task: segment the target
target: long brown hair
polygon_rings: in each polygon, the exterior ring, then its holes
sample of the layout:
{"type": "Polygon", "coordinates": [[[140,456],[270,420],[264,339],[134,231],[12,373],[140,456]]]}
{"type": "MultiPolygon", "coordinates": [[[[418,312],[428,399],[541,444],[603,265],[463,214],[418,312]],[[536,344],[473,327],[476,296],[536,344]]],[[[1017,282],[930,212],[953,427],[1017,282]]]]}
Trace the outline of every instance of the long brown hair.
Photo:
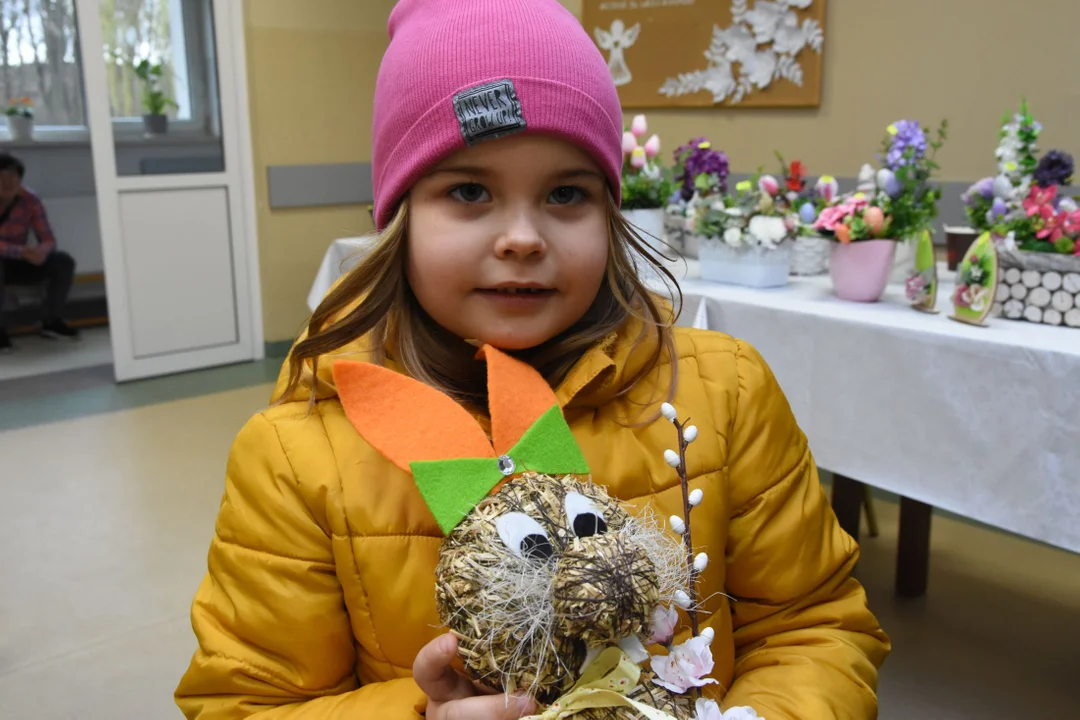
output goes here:
{"type": "MultiPolygon", "coordinates": [[[[421,308],[408,283],[406,269],[409,200],[407,196],[368,254],[323,300],[309,320],[306,336],[295,345],[289,359],[289,379],[282,398],[288,401],[301,383],[306,363],[310,363],[311,376],[316,383],[319,359],[370,333],[371,361],[382,364],[391,357],[406,373],[464,403],[486,408],[485,368],[461,350],[464,342],[441,327],[421,308]]],[[[678,283],[634,227],[629,224],[609,194],[609,254],[605,277],[593,305],[577,323],[556,337],[536,347],[512,353],[535,367],[555,388],[585,352],[634,317],[642,321],[634,350],[654,336],[650,357],[626,383],[620,394],[625,395],[659,367],[666,354],[672,373],[667,395],[673,394],[677,364],[672,324],[683,302],[678,283]],[[652,294],[640,278],[635,260],[657,271],[676,299],[675,312],[670,314],[662,300],[652,294]]],[[[308,401],[314,403],[317,394],[313,391],[308,401]]]]}

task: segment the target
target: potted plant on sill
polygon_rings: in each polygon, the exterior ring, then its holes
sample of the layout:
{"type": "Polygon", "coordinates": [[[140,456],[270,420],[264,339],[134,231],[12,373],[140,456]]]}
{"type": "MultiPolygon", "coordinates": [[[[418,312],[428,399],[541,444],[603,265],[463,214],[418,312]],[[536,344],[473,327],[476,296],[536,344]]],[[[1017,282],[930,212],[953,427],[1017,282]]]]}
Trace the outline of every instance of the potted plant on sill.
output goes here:
{"type": "Polygon", "coordinates": [[[840,299],[857,302],[878,302],[889,280],[896,246],[892,230],[892,221],[872,198],[860,191],[839,200],[822,211],[814,225],[815,229],[834,240],[830,254],[830,272],[835,293],[840,299]]]}
{"type": "Polygon", "coordinates": [[[695,230],[700,237],[699,250],[702,279],[757,288],[781,287],[787,284],[790,272],[791,248],[801,229],[800,223],[781,193],[779,182],[773,176],[765,175],[754,181],[742,181],[737,184],[735,195],[713,200],[709,205],[700,205],[694,220],[695,230]]]}
{"type": "Polygon", "coordinates": [[[33,101],[28,97],[11,98],[5,112],[9,133],[13,142],[28,142],[33,139],[34,119],[33,101]]]}
{"type": "Polygon", "coordinates": [[[624,218],[639,231],[642,240],[654,251],[662,253],[664,249],[664,209],[667,201],[674,190],[674,184],[669,175],[657,160],[660,153],[660,138],[654,134],[641,146],[639,142],[647,133],[647,122],[644,115],[637,115],[633,120],[630,129],[625,131],[623,137],[622,201],[621,208],[624,218]]]}
{"type": "Polygon", "coordinates": [[[134,64],[134,71],[143,83],[143,93],[142,100],[146,112],[143,116],[144,127],[148,136],[167,134],[169,124],[166,110],[170,107],[174,109],[178,107],[177,103],[166,95],[160,86],[164,70],[161,63],[152,63],[146,58],[134,64]]]}
{"type": "Polygon", "coordinates": [[[715,149],[707,137],[698,137],[675,150],[673,174],[677,189],[673,194],[668,210],[668,218],[681,219],[683,237],[683,254],[688,257],[698,258],[700,234],[694,228],[694,217],[702,207],[707,208],[726,193],[728,188],[729,163],[725,152],[715,149]]]}

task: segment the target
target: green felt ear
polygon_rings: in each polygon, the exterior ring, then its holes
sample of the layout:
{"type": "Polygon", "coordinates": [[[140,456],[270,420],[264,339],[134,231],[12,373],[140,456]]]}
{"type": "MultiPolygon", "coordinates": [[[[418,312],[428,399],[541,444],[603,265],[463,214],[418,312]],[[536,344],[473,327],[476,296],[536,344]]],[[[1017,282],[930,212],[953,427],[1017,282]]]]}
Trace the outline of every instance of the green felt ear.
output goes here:
{"type": "MultiPolygon", "coordinates": [[[[500,458],[488,457],[412,462],[410,467],[420,492],[443,532],[447,534],[506,477],[500,465],[500,458]]],[[[551,475],[589,475],[588,465],[558,406],[554,406],[542,415],[525,433],[506,455],[513,464],[510,475],[528,471],[551,475]]]]}

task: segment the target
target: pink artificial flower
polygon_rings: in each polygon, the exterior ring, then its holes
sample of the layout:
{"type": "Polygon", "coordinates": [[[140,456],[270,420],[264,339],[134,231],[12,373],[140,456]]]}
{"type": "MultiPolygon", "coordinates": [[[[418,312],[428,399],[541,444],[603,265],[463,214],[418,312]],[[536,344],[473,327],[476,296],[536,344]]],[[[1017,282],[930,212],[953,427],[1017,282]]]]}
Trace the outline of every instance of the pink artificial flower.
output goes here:
{"type": "Polygon", "coordinates": [[[645,149],[641,147],[637,147],[632,151],[630,158],[630,165],[634,168],[639,170],[645,167],[647,163],[647,158],[645,149]]]}
{"type": "Polygon", "coordinates": [[[622,144],[622,150],[624,155],[630,155],[638,146],[636,137],[630,132],[628,131],[623,133],[622,144]]]}
{"type": "Polygon", "coordinates": [[[841,224],[850,214],[849,209],[842,205],[824,208],[814,224],[815,229],[835,232],[837,226],[841,224]]]}
{"type": "Polygon", "coordinates": [[[920,274],[909,277],[906,282],[906,296],[911,301],[916,301],[922,296],[927,284],[925,278],[920,274]]]}
{"type": "Polygon", "coordinates": [[[779,193],[780,187],[778,181],[772,175],[764,175],[759,180],[759,189],[773,198],[779,193]]]}
{"type": "Polygon", "coordinates": [[[695,705],[695,713],[694,720],[725,720],[724,715],[719,706],[715,701],[703,698],[699,698],[695,705]]]}
{"type": "Polygon", "coordinates": [[[961,284],[956,286],[953,298],[953,303],[958,307],[968,307],[967,285],[961,284]]]}
{"type": "Polygon", "coordinates": [[[646,153],[649,158],[655,158],[660,154],[661,146],[659,137],[654,134],[649,138],[644,147],[646,153]]]}
{"type": "Polygon", "coordinates": [[[1037,231],[1036,236],[1041,239],[1048,239],[1049,242],[1054,243],[1062,236],[1064,221],[1066,214],[1062,212],[1059,216],[1050,205],[1044,205],[1039,210],[1039,214],[1042,220],[1042,227],[1037,231]]]}
{"type": "Polygon", "coordinates": [[[681,645],[675,646],[667,656],[652,656],[651,667],[656,676],[653,682],[676,693],[684,693],[693,687],[700,687],[717,681],[706,676],[713,668],[714,663],[709,645],[709,637],[699,636],[691,639],[681,645]]]}
{"type": "Polygon", "coordinates": [[[633,118],[631,126],[631,133],[637,138],[643,137],[647,132],[647,124],[645,115],[639,114],[633,118]]]}
{"type": "Polygon", "coordinates": [[[1080,235],[1080,209],[1070,213],[1063,212],[1062,224],[1065,234],[1074,237],[1080,235]]]}
{"type": "Polygon", "coordinates": [[[659,604],[653,613],[651,627],[650,631],[651,635],[647,644],[657,644],[666,645],[672,640],[678,620],[678,615],[675,607],[666,607],[659,604]]]}
{"type": "Polygon", "coordinates": [[[1040,213],[1043,206],[1051,205],[1057,194],[1057,185],[1052,185],[1047,188],[1041,188],[1036,185],[1032,187],[1028,197],[1023,202],[1022,204],[1028,218],[1040,213]]]}

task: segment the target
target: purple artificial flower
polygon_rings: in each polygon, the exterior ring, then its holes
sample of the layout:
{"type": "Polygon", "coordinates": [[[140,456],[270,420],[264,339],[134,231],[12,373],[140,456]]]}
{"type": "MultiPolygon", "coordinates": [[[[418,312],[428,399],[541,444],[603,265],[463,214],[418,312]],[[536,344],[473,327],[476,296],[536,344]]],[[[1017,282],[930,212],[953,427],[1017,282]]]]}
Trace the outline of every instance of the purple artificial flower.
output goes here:
{"type": "Polygon", "coordinates": [[[1051,150],[1043,156],[1033,174],[1036,184],[1044,188],[1057,185],[1069,185],[1074,171],[1074,162],[1072,156],[1066,152],[1055,150],[1051,150]]]}
{"type": "Polygon", "coordinates": [[[995,198],[992,205],[991,209],[986,212],[986,218],[989,225],[994,225],[1006,215],[1008,209],[1006,204],[1002,198],[995,198]]]}
{"type": "Polygon", "coordinates": [[[721,151],[712,149],[711,144],[705,137],[692,139],[687,145],[677,148],[674,154],[675,163],[682,169],[675,179],[682,183],[682,198],[689,201],[694,195],[696,178],[704,173],[716,178],[718,190],[722,193],[727,192],[727,179],[729,172],[728,157],[721,151]]]}
{"type": "Polygon", "coordinates": [[[916,121],[902,120],[893,124],[896,132],[893,136],[892,143],[887,153],[886,162],[890,169],[895,170],[907,164],[910,160],[904,156],[909,148],[914,150],[912,161],[922,158],[925,154],[928,146],[926,135],[920,124],[916,121]]]}
{"type": "Polygon", "coordinates": [[[994,177],[986,177],[977,182],[973,187],[973,190],[980,196],[986,199],[990,199],[993,195],[993,187],[994,177]]]}

